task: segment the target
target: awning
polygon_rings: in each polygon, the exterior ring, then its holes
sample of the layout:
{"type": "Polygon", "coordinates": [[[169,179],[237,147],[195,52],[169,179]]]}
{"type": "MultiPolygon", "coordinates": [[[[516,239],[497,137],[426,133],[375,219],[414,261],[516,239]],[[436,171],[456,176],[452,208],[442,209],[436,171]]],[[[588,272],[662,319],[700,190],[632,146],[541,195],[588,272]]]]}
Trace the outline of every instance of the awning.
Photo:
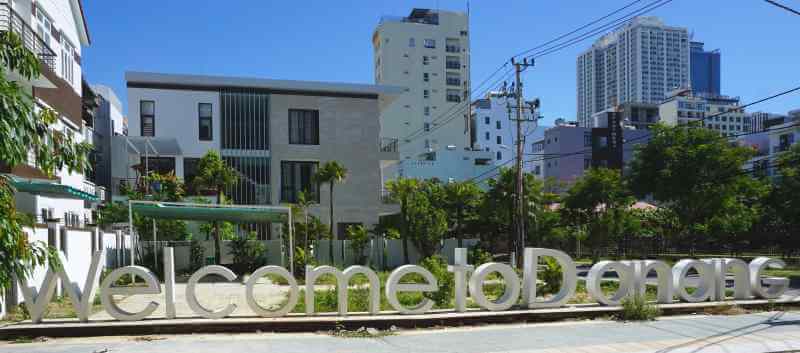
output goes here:
{"type": "Polygon", "coordinates": [[[137,202],[135,201],[131,203],[132,211],[139,215],[155,218],[162,219],[193,220],[198,221],[226,221],[236,223],[260,223],[285,222],[290,211],[288,207],[269,207],[247,206],[238,205],[234,206],[226,206],[176,203],[162,202],[137,202]]]}
{"type": "Polygon", "coordinates": [[[12,186],[19,192],[24,192],[37,195],[56,198],[63,198],[89,201],[92,202],[97,202],[100,200],[97,196],[67,185],[59,184],[40,180],[12,178],[12,186]]]}

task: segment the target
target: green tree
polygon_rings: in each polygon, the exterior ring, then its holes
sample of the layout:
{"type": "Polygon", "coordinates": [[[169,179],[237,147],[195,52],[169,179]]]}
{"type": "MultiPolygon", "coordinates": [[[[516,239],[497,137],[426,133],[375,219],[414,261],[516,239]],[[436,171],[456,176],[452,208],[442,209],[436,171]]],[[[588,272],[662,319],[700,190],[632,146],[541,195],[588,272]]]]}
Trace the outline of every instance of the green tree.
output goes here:
{"type": "Polygon", "coordinates": [[[599,257],[601,249],[613,243],[624,244],[623,237],[628,234],[635,234],[638,223],[629,211],[635,200],[627,189],[618,170],[602,168],[593,168],[589,170],[570,187],[564,199],[563,213],[574,224],[588,226],[588,242],[595,260],[599,257]]]}
{"type": "MultiPolygon", "coordinates": [[[[223,204],[225,201],[224,190],[234,185],[238,182],[238,175],[234,169],[226,164],[215,150],[210,150],[198,161],[198,173],[194,180],[195,184],[199,187],[215,191],[217,195],[217,204],[223,204]]],[[[214,228],[215,260],[219,265],[221,259],[221,236],[218,222],[214,221],[214,228]]]]}
{"type": "Polygon", "coordinates": [[[774,178],[774,184],[768,195],[763,217],[766,228],[774,234],[769,245],[778,245],[787,256],[797,254],[800,250],[800,210],[800,161],[800,144],[796,144],[786,152],[781,152],[774,164],[777,173],[774,178]]]}
{"type": "MultiPolygon", "coordinates": [[[[35,103],[25,84],[9,78],[6,73],[12,72],[26,80],[30,80],[40,75],[40,62],[35,54],[26,49],[19,37],[13,31],[2,31],[0,35],[0,64],[3,68],[0,72],[0,142],[0,164],[9,169],[28,162],[31,154],[37,167],[47,175],[52,176],[59,170],[66,169],[72,172],[83,172],[89,169],[88,155],[92,148],[90,144],[75,142],[72,137],[52,128],[59,118],[52,109],[34,109],[35,103]]],[[[30,276],[34,267],[49,262],[53,267],[58,265],[58,257],[52,256],[55,250],[40,242],[30,242],[22,227],[29,225],[23,220],[27,219],[16,211],[14,196],[15,191],[10,176],[0,175],[0,258],[0,286],[7,288],[11,286],[13,277],[26,278],[30,276]]]]}
{"type": "Polygon", "coordinates": [[[400,203],[401,221],[402,230],[401,228],[400,233],[402,239],[403,249],[404,263],[408,264],[410,261],[408,250],[408,244],[410,228],[409,223],[411,222],[409,218],[410,214],[410,201],[415,194],[419,192],[420,184],[418,180],[414,179],[402,178],[388,181],[386,187],[389,192],[389,197],[394,201],[400,203]]]}
{"type": "Polygon", "coordinates": [[[337,161],[329,161],[322,165],[315,174],[313,179],[319,183],[328,184],[329,188],[329,208],[330,236],[329,253],[331,264],[335,264],[333,253],[333,241],[335,240],[334,231],[334,186],[338,183],[342,183],[345,181],[348,171],[346,168],[337,161]]]}
{"type": "Polygon", "coordinates": [[[350,246],[352,251],[353,251],[356,264],[363,265],[365,261],[365,257],[364,252],[368,245],[370,240],[368,230],[362,225],[356,225],[354,226],[348,226],[346,231],[348,240],[350,241],[350,246]]]}
{"type": "Polygon", "coordinates": [[[712,233],[712,223],[715,217],[734,211],[758,193],[758,186],[751,177],[742,172],[742,165],[755,154],[752,149],[733,145],[717,132],[707,129],[682,126],[672,127],[658,125],[653,128],[653,134],[649,143],[637,146],[635,157],[630,165],[630,185],[635,194],[641,197],[649,195],[659,202],[659,206],[668,208],[675,214],[679,222],[678,240],[686,242],[690,245],[690,252],[695,250],[697,242],[712,233]]]}
{"type": "Polygon", "coordinates": [[[468,219],[473,219],[477,218],[477,212],[481,202],[483,192],[473,181],[467,181],[463,182],[455,182],[444,184],[444,192],[446,208],[448,214],[448,218],[454,223],[452,226],[453,232],[458,241],[458,247],[463,247],[463,231],[468,219]]]}
{"type": "MultiPolygon", "coordinates": [[[[496,248],[496,242],[504,237],[508,237],[508,243],[509,247],[516,242],[512,225],[514,218],[516,187],[516,174],[514,168],[503,168],[496,179],[492,179],[488,181],[489,188],[484,197],[480,209],[481,217],[479,227],[483,236],[482,240],[487,242],[491,248],[496,248]]],[[[555,230],[548,228],[553,225],[550,205],[558,200],[558,196],[550,191],[550,181],[546,182],[536,178],[533,174],[523,173],[523,203],[525,207],[527,238],[532,244],[538,244],[555,230]]]]}
{"type": "Polygon", "coordinates": [[[425,258],[432,256],[441,248],[441,242],[448,229],[447,215],[445,211],[441,206],[443,198],[443,188],[441,184],[435,181],[423,181],[420,185],[419,191],[412,195],[407,206],[408,216],[408,234],[407,238],[411,239],[422,257],[425,258]]]}

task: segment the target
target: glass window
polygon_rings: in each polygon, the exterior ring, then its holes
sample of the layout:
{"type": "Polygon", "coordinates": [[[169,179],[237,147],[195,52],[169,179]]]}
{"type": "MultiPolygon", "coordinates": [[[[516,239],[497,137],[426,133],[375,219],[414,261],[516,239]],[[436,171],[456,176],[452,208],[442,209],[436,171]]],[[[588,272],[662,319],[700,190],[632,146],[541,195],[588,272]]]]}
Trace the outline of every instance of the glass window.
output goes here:
{"type": "Polygon", "coordinates": [[[313,181],[313,176],[316,172],[318,167],[318,162],[281,161],[281,202],[293,203],[297,202],[298,192],[303,191],[308,194],[307,198],[319,202],[318,184],[313,181]]]}
{"type": "Polygon", "coordinates": [[[501,151],[497,151],[496,154],[496,158],[497,160],[501,160],[502,158],[502,153],[501,151]]]}
{"type": "Polygon", "coordinates": [[[423,73],[423,81],[425,82],[429,82],[429,73],[423,73]]]}
{"type": "Polygon", "coordinates": [[[485,120],[485,124],[489,125],[491,120],[490,117],[487,116],[484,120],[485,120]]]}
{"type": "Polygon", "coordinates": [[[183,179],[187,195],[196,195],[200,192],[194,183],[194,179],[197,174],[197,170],[200,158],[188,158],[184,157],[183,160],[183,179]]]}
{"type": "Polygon", "coordinates": [[[141,136],[155,136],[155,102],[143,100],[144,101],[140,101],[140,120],[141,136]]]}
{"type": "Polygon", "coordinates": [[[143,156],[140,158],[141,164],[141,168],[147,171],[144,173],[148,174],[152,172],[156,172],[163,175],[173,173],[175,172],[175,157],[147,157],[143,156]]]}
{"type": "Polygon", "coordinates": [[[423,98],[427,99],[428,98],[430,97],[430,93],[429,90],[425,89],[427,90],[423,90],[423,98]]]}
{"type": "Polygon", "coordinates": [[[315,110],[309,110],[289,109],[289,144],[312,145],[319,145],[319,111],[315,110]]]}
{"type": "Polygon", "coordinates": [[[199,140],[205,141],[209,141],[213,139],[213,121],[212,116],[213,116],[211,103],[199,103],[198,107],[199,117],[199,140]]]}
{"type": "Polygon", "coordinates": [[[491,133],[487,132],[485,134],[485,140],[488,140],[486,141],[490,140],[490,134],[491,133]]]}
{"type": "Polygon", "coordinates": [[[425,48],[435,48],[436,46],[436,41],[433,39],[426,39],[425,38],[424,43],[425,48]]]}
{"type": "Polygon", "coordinates": [[[409,47],[415,47],[415,40],[414,38],[410,38],[409,41],[409,47]]]}
{"type": "Polygon", "coordinates": [[[501,129],[501,121],[497,120],[499,121],[496,121],[496,129],[499,129],[497,130],[501,129]]]}
{"type": "Polygon", "coordinates": [[[502,136],[499,136],[499,134],[496,138],[496,143],[498,144],[502,144],[502,136]]]}
{"type": "Polygon", "coordinates": [[[423,126],[425,132],[431,131],[430,130],[431,128],[431,124],[429,122],[425,122],[423,126]]]}
{"type": "Polygon", "coordinates": [[[429,106],[425,106],[424,109],[424,114],[425,116],[429,116],[430,114],[430,108],[429,106]]]}

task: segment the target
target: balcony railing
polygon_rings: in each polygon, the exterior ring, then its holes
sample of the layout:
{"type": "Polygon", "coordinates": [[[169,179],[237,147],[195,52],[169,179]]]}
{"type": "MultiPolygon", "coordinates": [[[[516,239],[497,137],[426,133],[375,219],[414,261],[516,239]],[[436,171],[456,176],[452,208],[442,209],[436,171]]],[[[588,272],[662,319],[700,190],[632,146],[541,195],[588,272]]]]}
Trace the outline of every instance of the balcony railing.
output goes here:
{"type": "Polygon", "coordinates": [[[32,52],[37,56],[44,66],[48,68],[51,72],[56,72],[56,53],[49,47],[29,24],[16,12],[12,8],[10,2],[0,3],[0,31],[10,31],[18,35],[26,48],[32,52]]]}
{"type": "Polygon", "coordinates": [[[446,62],[446,68],[449,69],[461,69],[461,65],[460,62],[451,61],[447,61],[449,62],[446,62]]]}
{"type": "Polygon", "coordinates": [[[448,102],[457,102],[455,103],[461,102],[461,97],[458,95],[447,95],[446,100],[448,102]]]}
{"type": "Polygon", "coordinates": [[[380,151],[383,152],[397,152],[398,150],[398,139],[394,138],[381,138],[380,143],[380,151]]]}
{"type": "Polygon", "coordinates": [[[451,53],[459,53],[461,50],[459,46],[447,45],[446,48],[446,52],[451,53]]]}
{"type": "Polygon", "coordinates": [[[446,84],[450,86],[461,86],[461,80],[456,78],[449,78],[447,79],[446,80],[446,84]]]}

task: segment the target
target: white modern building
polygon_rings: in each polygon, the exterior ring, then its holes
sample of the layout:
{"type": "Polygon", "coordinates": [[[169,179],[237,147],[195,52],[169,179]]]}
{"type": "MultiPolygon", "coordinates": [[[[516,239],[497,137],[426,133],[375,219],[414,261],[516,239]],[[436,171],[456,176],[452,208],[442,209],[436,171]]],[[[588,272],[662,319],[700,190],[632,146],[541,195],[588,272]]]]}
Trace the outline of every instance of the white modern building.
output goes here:
{"type": "Polygon", "coordinates": [[[690,87],[690,56],[689,33],[686,28],[667,26],[657,17],[637,17],[617,30],[603,36],[577,58],[577,120],[581,126],[590,127],[592,115],[624,103],[635,103],[658,104],[668,97],[667,93],[677,88],[690,87]]]}
{"type": "Polygon", "coordinates": [[[752,131],[750,116],[740,106],[738,97],[733,97],[717,95],[699,94],[692,93],[688,90],[683,90],[674,94],[659,106],[659,114],[662,122],[669,125],[684,125],[701,120],[704,127],[717,131],[724,136],[732,136],[741,135],[752,131]]]}
{"type": "MultiPolygon", "coordinates": [[[[28,81],[12,72],[8,77],[13,79],[17,76],[19,84],[33,96],[36,110],[48,108],[57,112],[59,119],[52,128],[72,138],[77,142],[91,142],[92,131],[84,122],[83,92],[84,88],[81,51],[83,47],[91,44],[81,1],[77,0],[16,0],[12,1],[0,1],[0,31],[11,31],[23,38],[23,44],[40,59],[41,76],[28,81]]],[[[26,164],[12,166],[2,165],[2,172],[13,175],[17,184],[16,205],[18,210],[36,217],[38,223],[42,223],[48,219],[57,219],[69,226],[78,226],[91,221],[91,209],[97,200],[95,185],[86,179],[83,172],[70,172],[66,169],[56,171],[54,178],[50,178],[37,168],[33,155],[26,164]]]]}
{"type": "MultiPolygon", "coordinates": [[[[474,101],[472,110],[473,130],[473,148],[489,152],[494,156],[494,164],[512,167],[516,154],[517,125],[516,120],[516,98],[512,95],[507,96],[497,92],[490,92],[485,98],[474,101]]],[[[522,131],[524,159],[529,159],[534,151],[534,141],[539,141],[543,137],[546,127],[537,125],[539,120],[538,109],[532,109],[533,102],[524,102],[522,131]]],[[[527,172],[533,172],[533,164],[526,163],[523,169],[527,172]]]]}
{"type": "Polygon", "coordinates": [[[374,75],[376,84],[406,87],[404,92],[393,105],[381,111],[382,137],[399,139],[400,162],[391,174],[414,178],[437,178],[441,180],[461,180],[473,176],[473,171],[488,168],[487,162],[492,159],[486,151],[472,151],[469,113],[470,71],[469,21],[466,13],[425,9],[413,9],[407,17],[384,16],[373,33],[372,40],[374,52],[374,75]]]}
{"type": "Polygon", "coordinates": [[[341,236],[348,225],[361,224],[369,228],[378,222],[379,215],[396,211],[396,206],[382,204],[382,169],[398,161],[397,140],[381,140],[380,111],[394,101],[403,91],[401,87],[358,84],[281,80],[232,77],[126,72],[129,126],[129,137],[118,136],[114,144],[114,165],[115,183],[140,184],[135,178],[147,171],[173,172],[189,186],[191,194],[202,192],[190,189],[200,160],[209,150],[218,150],[225,162],[236,170],[240,181],[225,194],[236,204],[259,205],[275,205],[297,202],[298,192],[305,191],[317,202],[310,211],[327,224],[329,197],[328,188],[315,182],[313,177],[319,166],[329,161],[337,161],[348,170],[345,182],[336,185],[334,199],[335,232],[341,236]]]}

